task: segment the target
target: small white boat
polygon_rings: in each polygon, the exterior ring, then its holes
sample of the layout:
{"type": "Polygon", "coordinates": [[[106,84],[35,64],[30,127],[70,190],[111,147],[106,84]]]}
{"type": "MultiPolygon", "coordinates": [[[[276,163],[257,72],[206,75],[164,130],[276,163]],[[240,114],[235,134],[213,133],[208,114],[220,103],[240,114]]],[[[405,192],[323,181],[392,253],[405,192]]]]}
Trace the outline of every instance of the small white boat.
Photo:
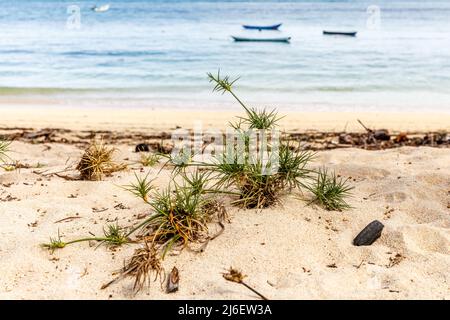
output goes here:
{"type": "Polygon", "coordinates": [[[109,10],[110,6],[109,4],[105,4],[107,5],[95,6],[91,9],[96,12],[105,12],[109,10]]]}

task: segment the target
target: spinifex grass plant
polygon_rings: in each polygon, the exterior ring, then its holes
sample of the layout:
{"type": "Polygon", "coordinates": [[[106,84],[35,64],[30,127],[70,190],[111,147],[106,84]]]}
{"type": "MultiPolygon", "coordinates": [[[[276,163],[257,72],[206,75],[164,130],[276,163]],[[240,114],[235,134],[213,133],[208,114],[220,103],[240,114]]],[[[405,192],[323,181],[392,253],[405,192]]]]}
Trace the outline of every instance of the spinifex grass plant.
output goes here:
{"type": "Polygon", "coordinates": [[[123,186],[124,189],[130,192],[136,196],[143,199],[146,202],[148,202],[148,196],[149,192],[153,189],[152,183],[154,179],[148,179],[150,172],[145,176],[145,177],[141,178],[135,173],[136,182],[132,183],[128,184],[130,185],[123,186]]]}
{"type": "Polygon", "coordinates": [[[246,111],[246,117],[239,117],[239,121],[231,126],[243,143],[243,148],[236,145],[226,146],[223,152],[214,158],[209,170],[215,173],[214,177],[217,181],[217,187],[223,190],[236,189],[239,199],[233,202],[247,208],[264,208],[278,202],[280,194],[287,188],[299,188],[305,186],[303,180],[308,178],[311,171],[306,168],[307,164],[313,158],[313,153],[295,151],[288,145],[283,144],[280,138],[272,134],[280,119],[275,109],[269,112],[264,109],[260,110],[248,107],[237,97],[232,88],[236,80],[230,80],[227,76],[222,78],[218,72],[217,76],[208,73],[209,81],[215,83],[214,91],[230,93],[246,111]],[[267,151],[256,150],[257,156],[250,150],[251,136],[254,129],[258,129],[261,138],[271,138],[272,142],[267,144],[267,151]],[[229,158],[230,147],[235,158],[229,158]],[[271,171],[275,166],[278,170],[271,171]]]}
{"type": "Polygon", "coordinates": [[[72,240],[66,242],[62,241],[61,237],[58,230],[58,235],[56,238],[50,237],[50,242],[48,243],[42,244],[42,247],[46,248],[52,251],[63,248],[70,244],[81,242],[90,241],[99,241],[101,245],[104,243],[108,245],[115,246],[119,246],[129,242],[128,234],[125,229],[122,228],[116,224],[107,225],[107,228],[103,230],[105,235],[102,237],[89,237],[72,240]]]}
{"type": "Polygon", "coordinates": [[[0,138],[0,163],[4,163],[9,158],[7,155],[8,150],[9,152],[9,147],[11,142],[0,138]]]}
{"type": "Polygon", "coordinates": [[[326,169],[319,169],[316,180],[308,188],[314,196],[310,203],[316,203],[322,206],[328,210],[336,210],[341,211],[350,208],[350,206],[345,200],[346,197],[350,195],[350,191],[354,188],[347,184],[347,180],[343,180],[342,178],[338,178],[335,173],[329,174],[326,169]]]}
{"type": "Polygon", "coordinates": [[[157,245],[162,251],[163,258],[168,251],[174,246],[186,247],[188,243],[202,240],[208,237],[208,229],[207,224],[215,213],[220,218],[224,216],[218,209],[217,212],[211,210],[211,204],[215,201],[214,194],[215,190],[208,189],[207,186],[210,182],[210,172],[201,172],[197,169],[193,172],[186,172],[181,169],[177,173],[177,177],[182,179],[177,182],[174,176],[165,190],[152,192],[152,199],[148,202],[154,211],[153,215],[131,230],[128,235],[140,230],[140,236],[157,245]]]}
{"type": "Polygon", "coordinates": [[[173,182],[173,185],[160,193],[156,193],[153,200],[150,204],[156,213],[152,217],[148,219],[147,230],[144,236],[152,241],[162,245],[163,249],[163,255],[176,244],[180,244],[185,247],[189,242],[194,242],[200,239],[206,235],[208,229],[206,224],[209,218],[202,209],[203,205],[206,203],[203,197],[202,193],[195,192],[193,188],[190,188],[186,185],[183,186],[173,182]]]}
{"type": "Polygon", "coordinates": [[[245,110],[247,117],[238,117],[244,123],[248,124],[250,129],[269,129],[274,127],[280,119],[275,109],[268,111],[265,109],[258,110],[258,109],[248,107],[236,96],[232,89],[234,84],[239,78],[233,79],[235,80],[230,80],[229,76],[220,77],[220,70],[215,77],[212,73],[208,73],[209,81],[215,84],[213,91],[221,92],[222,93],[229,92],[245,110]]]}
{"type": "Polygon", "coordinates": [[[125,169],[126,165],[118,164],[113,161],[113,155],[116,150],[115,148],[109,148],[105,146],[102,142],[93,141],[88,147],[85,151],[81,158],[81,159],[76,168],[80,173],[81,179],[86,180],[102,180],[103,175],[107,175],[112,173],[118,171],[125,169]]]}
{"type": "Polygon", "coordinates": [[[146,167],[151,167],[155,165],[160,161],[161,157],[161,155],[153,153],[140,153],[140,158],[139,163],[146,167]]]}

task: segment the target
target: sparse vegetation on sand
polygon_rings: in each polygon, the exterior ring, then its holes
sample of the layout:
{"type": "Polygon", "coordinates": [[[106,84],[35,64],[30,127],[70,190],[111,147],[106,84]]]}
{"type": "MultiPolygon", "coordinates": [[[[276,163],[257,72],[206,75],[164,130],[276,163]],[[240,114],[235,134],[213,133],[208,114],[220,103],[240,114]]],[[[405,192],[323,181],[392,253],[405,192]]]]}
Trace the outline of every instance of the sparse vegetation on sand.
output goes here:
{"type": "Polygon", "coordinates": [[[105,236],[101,237],[89,237],[77,239],[65,242],[63,242],[58,230],[58,236],[55,238],[50,236],[50,242],[48,243],[42,244],[42,247],[46,248],[52,251],[66,247],[68,245],[81,242],[92,241],[100,242],[100,244],[106,244],[112,246],[119,246],[129,242],[128,234],[125,229],[116,224],[109,224],[103,231],[105,236]]]}
{"type": "Polygon", "coordinates": [[[140,157],[139,162],[141,164],[145,167],[151,167],[155,165],[160,161],[161,157],[161,155],[153,153],[147,152],[143,153],[140,153],[140,157]]]}
{"type": "Polygon", "coordinates": [[[160,257],[154,243],[150,243],[145,241],[142,247],[136,249],[129,261],[125,262],[124,266],[120,271],[120,275],[108,283],[103,285],[100,289],[105,289],[110,285],[127,276],[134,277],[135,281],[134,280],[133,291],[136,293],[143,289],[146,284],[150,285],[151,280],[150,275],[153,272],[155,276],[153,280],[155,281],[159,278],[162,284],[165,278],[164,270],[162,266],[160,257]]]}
{"type": "Polygon", "coordinates": [[[314,153],[298,151],[283,142],[281,137],[275,135],[272,130],[276,129],[280,118],[275,110],[257,109],[247,107],[236,95],[233,91],[233,86],[236,80],[231,80],[227,77],[221,77],[219,72],[217,75],[208,74],[209,80],[215,84],[214,91],[224,93],[229,92],[245,110],[246,116],[242,117],[235,123],[230,123],[244,145],[235,144],[226,146],[221,154],[216,155],[212,164],[207,170],[211,170],[215,174],[214,178],[218,181],[216,187],[223,190],[235,189],[239,198],[233,202],[247,208],[264,208],[277,203],[282,192],[288,189],[299,188],[305,186],[304,180],[309,178],[311,171],[306,168],[314,153]],[[253,135],[252,129],[257,129],[261,140],[272,140],[267,143],[266,150],[262,149],[254,153],[250,144],[253,135]]]}
{"type": "Polygon", "coordinates": [[[122,170],[126,168],[126,165],[118,164],[113,161],[113,155],[116,150],[115,148],[109,148],[101,142],[93,141],[85,150],[76,168],[80,173],[81,179],[86,180],[101,180],[104,175],[108,175],[116,171],[122,170]]]}
{"type": "Polygon", "coordinates": [[[4,163],[8,159],[7,152],[9,151],[10,143],[12,142],[0,138],[0,163],[4,163]]]}
{"type": "Polygon", "coordinates": [[[267,298],[250,286],[243,281],[246,276],[242,274],[239,270],[235,269],[231,266],[228,271],[222,274],[224,278],[228,281],[238,283],[244,286],[256,294],[263,300],[268,300],[267,298]]]}
{"type": "Polygon", "coordinates": [[[330,175],[326,169],[319,169],[317,173],[317,179],[307,188],[313,193],[313,198],[309,203],[316,203],[328,210],[336,210],[341,211],[350,208],[350,205],[344,199],[349,196],[353,187],[349,186],[346,180],[336,176],[336,175],[333,171],[330,175]]]}
{"type": "Polygon", "coordinates": [[[148,202],[148,196],[149,192],[153,189],[152,183],[153,179],[148,179],[149,173],[144,177],[142,178],[140,177],[135,173],[136,182],[130,184],[122,187],[129,192],[142,199],[146,202],[148,202]]]}
{"type": "Polygon", "coordinates": [[[152,195],[152,199],[148,202],[155,213],[142,223],[130,231],[130,234],[140,229],[140,236],[158,245],[162,250],[162,257],[175,245],[186,246],[191,242],[195,242],[205,240],[208,236],[208,229],[207,224],[211,221],[214,214],[219,214],[221,211],[211,210],[211,206],[214,201],[214,196],[207,195],[211,190],[207,189],[206,185],[209,181],[209,175],[195,171],[195,173],[185,173],[179,174],[180,182],[173,177],[168,187],[162,191],[157,191],[152,195]]]}
{"type": "MultiPolygon", "coordinates": [[[[169,184],[160,191],[152,185],[153,179],[149,179],[149,173],[141,178],[135,173],[136,181],[122,187],[141,199],[151,207],[152,213],[148,218],[133,227],[121,228],[117,225],[109,225],[104,232],[104,237],[89,237],[64,242],[59,235],[43,246],[51,250],[63,248],[69,244],[87,241],[96,241],[114,246],[118,246],[126,243],[144,241],[144,246],[135,250],[134,254],[121,271],[118,277],[102,287],[106,287],[125,276],[134,276],[135,280],[133,288],[136,293],[150,280],[149,273],[154,272],[156,279],[164,274],[161,263],[168,251],[176,247],[182,249],[192,243],[205,244],[219,235],[224,228],[223,222],[227,216],[226,209],[217,197],[226,195],[233,196],[232,203],[245,208],[263,209],[279,202],[283,193],[293,189],[307,189],[313,193],[314,198],[311,202],[317,203],[329,210],[340,210],[351,207],[344,200],[352,188],[334,174],[328,175],[326,170],[315,171],[308,168],[308,164],[314,158],[314,153],[298,150],[283,140],[276,130],[280,118],[275,110],[248,108],[235,94],[232,87],[236,80],[231,81],[228,76],[222,78],[218,72],[217,76],[208,73],[209,80],[215,84],[214,91],[230,93],[245,110],[246,116],[238,117],[238,121],[229,125],[239,137],[213,154],[210,161],[197,162],[192,151],[187,152],[183,148],[176,154],[165,155],[167,162],[173,169],[169,184]],[[215,221],[221,226],[222,230],[214,236],[209,235],[208,225],[215,221]],[[253,146],[255,130],[259,135],[259,141],[264,141],[263,145],[253,146]],[[136,233],[134,242],[130,237],[136,233]],[[318,177],[314,181],[314,173],[318,177]]],[[[90,180],[100,180],[103,175],[122,169],[122,165],[115,164],[112,159],[115,150],[94,141],[85,151],[77,167],[83,179],[90,180]]],[[[244,275],[231,268],[228,273],[224,274],[225,279],[242,284],[264,299],[265,297],[243,282],[244,275]]],[[[141,155],[141,165],[152,166],[159,162],[161,155],[148,153],[141,155]]]]}

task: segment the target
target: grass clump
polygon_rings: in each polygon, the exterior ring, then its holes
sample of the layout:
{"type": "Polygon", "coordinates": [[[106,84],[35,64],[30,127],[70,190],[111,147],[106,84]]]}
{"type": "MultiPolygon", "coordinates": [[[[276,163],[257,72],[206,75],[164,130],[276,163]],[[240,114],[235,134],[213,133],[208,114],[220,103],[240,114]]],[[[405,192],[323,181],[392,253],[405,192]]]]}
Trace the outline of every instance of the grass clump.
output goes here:
{"type": "Polygon", "coordinates": [[[86,180],[101,180],[104,175],[108,175],[116,171],[122,170],[127,166],[123,165],[117,164],[113,161],[113,155],[116,150],[115,148],[109,148],[100,142],[93,141],[85,150],[76,168],[80,173],[81,179],[86,180]]]}
{"type": "Polygon", "coordinates": [[[250,129],[269,129],[274,127],[281,118],[278,115],[275,109],[271,111],[267,111],[266,109],[259,109],[247,107],[237,96],[233,91],[233,85],[239,78],[233,79],[235,80],[230,80],[229,76],[221,77],[219,70],[216,76],[211,73],[207,74],[210,82],[215,84],[213,91],[223,93],[227,92],[231,94],[244,109],[246,113],[247,117],[238,117],[244,123],[248,124],[250,129]]]}
{"type": "Polygon", "coordinates": [[[125,229],[116,224],[109,224],[106,229],[103,229],[104,235],[103,237],[89,237],[77,239],[65,242],[62,239],[59,232],[56,238],[50,237],[50,242],[40,245],[44,248],[51,250],[52,252],[57,249],[62,249],[68,245],[81,242],[92,241],[96,241],[100,242],[100,245],[104,243],[111,246],[120,246],[129,242],[130,240],[127,233],[125,229]]]}
{"type": "Polygon", "coordinates": [[[149,192],[153,189],[153,187],[152,183],[154,179],[148,179],[150,172],[145,176],[146,177],[141,178],[135,173],[136,182],[130,184],[123,187],[126,190],[130,192],[136,196],[142,199],[146,202],[148,202],[148,196],[149,192]]]}
{"type": "Polygon", "coordinates": [[[207,226],[208,218],[204,213],[202,207],[205,203],[201,193],[196,193],[190,187],[174,184],[173,187],[169,187],[160,193],[156,193],[153,200],[150,204],[156,213],[150,218],[148,226],[149,230],[146,235],[151,241],[162,245],[163,251],[163,255],[175,245],[187,246],[188,242],[194,242],[206,236],[208,230],[207,226]]]}
{"type": "Polygon", "coordinates": [[[211,210],[211,205],[215,200],[214,193],[216,192],[207,188],[211,178],[209,172],[201,172],[197,170],[193,172],[187,172],[181,169],[176,176],[182,180],[178,181],[173,177],[168,187],[161,191],[155,191],[152,195],[152,199],[148,202],[153,210],[153,215],[130,231],[130,234],[140,229],[140,236],[156,244],[162,251],[163,258],[169,249],[175,246],[183,248],[191,242],[202,241],[208,237],[208,228],[207,223],[211,221],[213,215],[216,214],[219,218],[223,217],[220,210],[216,211],[211,210]]]}
{"type": "Polygon", "coordinates": [[[155,165],[160,162],[161,157],[159,154],[149,153],[141,153],[139,163],[143,165],[145,167],[151,167],[155,165]]]}
{"type": "Polygon", "coordinates": [[[0,138],[0,162],[3,163],[8,159],[10,158],[7,155],[7,151],[8,153],[10,149],[9,149],[11,142],[0,138]]]}
{"type": "Polygon", "coordinates": [[[354,188],[347,184],[347,180],[337,177],[335,173],[329,174],[326,169],[319,169],[316,180],[308,188],[314,196],[310,203],[316,203],[328,210],[335,210],[340,211],[351,208],[349,204],[345,200],[346,197],[350,195],[350,191],[354,188]]]}
{"type": "Polygon", "coordinates": [[[209,170],[215,173],[217,181],[217,187],[223,190],[235,190],[240,198],[233,202],[247,208],[265,208],[277,203],[283,191],[288,189],[305,187],[303,180],[309,178],[310,170],[307,169],[307,165],[314,155],[309,152],[296,151],[288,145],[283,143],[281,138],[276,133],[276,128],[280,119],[276,110],[268,111],[264,109],[260,110],[248,107],[239,99],[233,91],[233,86],[236,80],[231,80],[227,77],[221,77],[219,72],[216,76],[208,73],[209,80],[215,84],[213,91],[230,93],[244,109],[246,113],[246,117],[240,117],[237,123],[229,123],[241,142],[225,146],[223,153],[215,157],[209,170]],[[266,141],[264,146],[261,141],[266,141]],[[259,140],[259,144],[254,142],[259,140]]]}

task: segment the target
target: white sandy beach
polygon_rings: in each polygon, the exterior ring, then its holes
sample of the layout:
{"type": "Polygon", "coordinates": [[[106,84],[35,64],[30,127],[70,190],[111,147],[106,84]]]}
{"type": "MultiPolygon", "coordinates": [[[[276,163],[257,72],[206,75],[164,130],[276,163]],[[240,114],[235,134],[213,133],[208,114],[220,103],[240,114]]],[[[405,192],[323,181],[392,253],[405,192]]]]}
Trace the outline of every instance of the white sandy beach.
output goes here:
{"type": "MultiPolygon", "coordinates": [[[[0,103],[1,127],[26,127],[38,129],[47,128],[60,128],[76,130],[108,130],[131,131],[143,131],[151,133],[174,130],[177,126],[184,128],[193,128],[198,121],[204,127],[223,129],[238,114],[234,111],[216,111],[163,110],[159,109],[151,110],[144,108],[129,109],[101,107],[83,108],[54,106],[12,105],[4,102],[0,103]]],[[[280,120],[280,129],[296,132],[308,130],[329,131],[341,131],[360,132],[364,130],[357,121],[358,118],[368,127],[383,128],[398,131],[450,131],[450,113],[411,113],[341,112],[295,112],[279,113],[287,116],[280,120]]]]}
{"type": "MultiPolygon", "coordinates": [[[[52,254],[38,245],[60,232],[64,240],[86,236],[90,232],[100,235],[105,224],[116,221],[125,226],[141,221],[138,216],[151,213],[148,206],[119,187],[134,181],[134,172],[144,175],[150,169],[153,176],[162,165],[149,169],[134,163],[128,171],[118,172],[100,182],[70,181],[54,176],[45,176],[32,172],[57,171],[78,160],[83,150],[73,145],[52,143],[36,144],[12,142],[10,158],[38,168],[22,169],[0,173],[0,268],[0,299],[182,299],[257,299],[255,295],[242,286],[224,280],[221,273],[231,266],[239,269],[248,276],[245,281],[270,299],[450,299],[450,148],[406,147],[381,151],[367,151],[359,149],[343,149],[319,152],[313,167],[325,165],[350,180],[355,189],[349,201],[353,208],[343,212],[332,212],[308,205],[295,194],[286,195],[282,205],[260,211],[227,207],[230,223],[226,223],[224,233],[210,243],[202,254],[185,250],[175,256],[169,256],[162,262],[167,274],[175,265],[180,271],[180,291],[167,295],[157,281],[136,296],[132,295],[132,279],[125,279],[104,290],[99,288],[113,278],[113,272],[121,268],[124,260],[130,257],[137,245],[127,245],[112,251],[105,246],[91,247],[86,243],[73,244],[52,254]],[[351,242],[361,229],[376,218],[385,225],[382,236],[370,247],[354,247],[351,242]]],[[[200,114],[142,111],[138,112],[112,111],[48,111],[28,113],[24,110],[1,109],[0,127],[62,128],[124,130],[167,130],[176,126],[191,127],[191,120],[204,119],[208,125],[223,124],[227,113],[200,114]]],[[[313,129],[341,130],[348,122],[348,129],[361,130],[355,119],[361,118],[367,125],[399,130],[450,130],[449,115],[428,115],[425,119],[419,115],[309,114],[290,114],[282,125],[290,130],[313,129]]],[[[118,145],[117,160],[130,161],[139,159],[132,145],[118,145]]],[[[156,181],[159,188],[167,185],[170,171],[163,168],[156,181]]]]}

